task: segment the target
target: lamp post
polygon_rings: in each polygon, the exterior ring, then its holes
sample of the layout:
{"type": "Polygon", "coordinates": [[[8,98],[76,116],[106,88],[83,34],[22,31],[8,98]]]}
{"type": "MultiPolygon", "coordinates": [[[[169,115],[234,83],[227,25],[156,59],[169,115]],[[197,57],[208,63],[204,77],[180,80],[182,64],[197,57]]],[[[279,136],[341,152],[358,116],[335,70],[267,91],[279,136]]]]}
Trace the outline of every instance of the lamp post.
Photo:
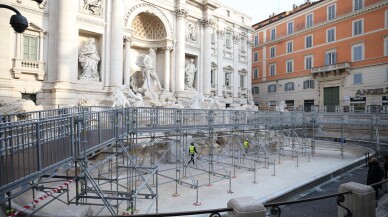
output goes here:
{"type": "Polygon", "coordinates": [[[0,4],[0,8],[5,8],[13,11],[17,14],[11,16],[10,21],[10,23],[13,29],[18,33],[23,33],[28,26],[28,22],[26,18],[23,16],[21,14],[18,10],[10,6],[2,4],[0,4]]]}
{"type": "MultiPolygon", "coordinates": [[[[2,4],[0,4],[0,8],[5,8],[13,11],[17,14],[11,16],[10,21],[10,23],[13,29],[18,33],[22,33],[26,30],[28,26],[28,22],[26,18],[23,16],[21,14],[18,10],[8,5],[2,4]]],[[[44,1],[42,0],[32,0],[40,4],[44,1]]]]}

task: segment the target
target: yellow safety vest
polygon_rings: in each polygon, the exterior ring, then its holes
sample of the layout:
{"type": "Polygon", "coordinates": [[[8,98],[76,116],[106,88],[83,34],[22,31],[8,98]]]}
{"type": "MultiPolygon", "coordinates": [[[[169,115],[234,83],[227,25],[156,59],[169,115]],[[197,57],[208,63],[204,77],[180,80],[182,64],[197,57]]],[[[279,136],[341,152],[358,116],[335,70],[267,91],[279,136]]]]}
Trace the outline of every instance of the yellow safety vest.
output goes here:
{"type": "Polygon", "coordinates": [[[243,145],[245,149],[249,148],[249,144],[248,141],[244,141],[243,144],[243,145]]]}
{"type": "Polygon", "coordinates": [[[195,146],[190,146],[189,149],[189,153],[191,154],[195,154],[195,146]]]}

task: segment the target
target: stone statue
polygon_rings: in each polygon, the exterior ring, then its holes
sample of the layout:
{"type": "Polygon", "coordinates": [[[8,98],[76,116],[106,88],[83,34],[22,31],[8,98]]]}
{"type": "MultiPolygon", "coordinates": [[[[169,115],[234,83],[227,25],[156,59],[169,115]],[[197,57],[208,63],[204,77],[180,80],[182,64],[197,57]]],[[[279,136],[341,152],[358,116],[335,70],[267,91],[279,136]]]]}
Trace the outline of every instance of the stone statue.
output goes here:
{"type": "Polygon", "coordinates": [[[188,23],[186,29],[186,40],[189,41],[196,42],[197,38],[197,28],[195,24],[193,23],[188,23]]]}
{"type": "Polygon", "coordinates": [[[95,15],[101,15],[102,4],[102,0],[84,0],[83,3],[84,1],[83,9],[89,13],[95,15]]]}
{"type": "Polygon", "coordinates": [[[194,60],[195,59],[191,58],[189,63],[186,65],[185,72],[186,72],[185,77],[185,88],[188,89],[193,89],[194,80],[197,69],[194,63],[193,64],[194,60]]]}
{"type": "Polygon", "coordinates": [[[84,45],[79,54],[79,61],[82,67],[83,68],[82,73],[79,77],[81,79],[99,79],[98,64],[100,60],[100,57],[97,51],[95,44],[95,39],[90,37],[88,43],[84,45]]]}
{"type": "Polygon", "coordinates": [[[124,94],[122,90],[118,87],[116,87],[113,92],[113,103],[112,107],[120,108],[123,107],[130,107],[130,103],[127,98],[124,94]]]}
{"type": "Polygon", "coordinates": [[[149,91],[153,92],[154,91],[159,91],[163,89],[161,86],[157,73],[155,71],[154,66],[154,62],[153,58],[155,57],[155,51],[151,48],[147,54],[138,56],[136,62],[136,63],[142,70],[143,75],[144,77],[143,92],[149,91]],[[154,88],[155,86],[160,89],[159,90],[155,90],[154,88]]]}
{"type": "Polygon", "coordinates": [[[144,105],[143,101],[143,97],[142,96],[139,92],[135,94],[129,86],[127,86],[123,85],[123,92],[124,94],[127,98],[130,103],[135,107],[140,107],[144,105]]]}

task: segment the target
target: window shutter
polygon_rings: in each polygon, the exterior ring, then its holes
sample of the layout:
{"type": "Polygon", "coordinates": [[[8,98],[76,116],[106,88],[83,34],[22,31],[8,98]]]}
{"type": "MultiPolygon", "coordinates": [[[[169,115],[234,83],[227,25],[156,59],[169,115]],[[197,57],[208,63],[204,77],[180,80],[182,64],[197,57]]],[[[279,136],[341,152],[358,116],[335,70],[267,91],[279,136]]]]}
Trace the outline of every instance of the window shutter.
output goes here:
{"type": "Polygon", "coordinates": [[[336,64],[337,62],[337,52],[334,52],[333,57],[334,55],[333,59],[334,59],[332,64],[336,64]]]}
{"type": "Polygon", "coordinates": [[[313,80],[311,80],[311,88],[314,89],[315,89],[315,81],[313,80]]]}
{"type": "Polygon", "coordinates": [[[307,81],[304,81],[303,84],[303,88],[306,89],[306,85],[307,81]]]}

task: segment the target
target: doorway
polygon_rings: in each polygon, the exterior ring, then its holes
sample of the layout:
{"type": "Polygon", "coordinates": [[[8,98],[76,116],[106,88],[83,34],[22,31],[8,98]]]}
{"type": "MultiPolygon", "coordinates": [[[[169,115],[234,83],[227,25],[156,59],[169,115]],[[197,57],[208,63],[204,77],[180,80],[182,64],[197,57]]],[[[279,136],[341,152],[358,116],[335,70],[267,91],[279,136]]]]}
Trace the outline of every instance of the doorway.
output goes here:
{"type": "Polygon", "coordinates": [[[325,111],[330,112],[334,112],[337,105],[338,107],[339,103],[339,86],[335,87],[330,87],[324,88],[324,106],[326,106],[327,110],[325,111]]]}

